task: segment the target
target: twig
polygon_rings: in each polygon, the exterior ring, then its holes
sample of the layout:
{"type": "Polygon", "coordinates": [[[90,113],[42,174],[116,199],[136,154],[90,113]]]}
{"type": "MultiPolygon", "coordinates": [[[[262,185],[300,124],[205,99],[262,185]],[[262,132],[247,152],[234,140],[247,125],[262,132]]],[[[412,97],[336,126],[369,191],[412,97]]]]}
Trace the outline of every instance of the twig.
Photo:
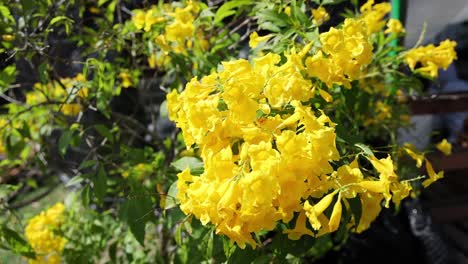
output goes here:
{"type": "Polygon", "coordinates": [[[15,210],[21,208],[30,204],[34,202],[36,202],[40,200],[52,192],[57,186],[58,185],[56,185],[48,188],[46,191],[39,195],[28,200],[23,201],[18,203],[7,207],[7,209],[11,210],[15,210]]]}

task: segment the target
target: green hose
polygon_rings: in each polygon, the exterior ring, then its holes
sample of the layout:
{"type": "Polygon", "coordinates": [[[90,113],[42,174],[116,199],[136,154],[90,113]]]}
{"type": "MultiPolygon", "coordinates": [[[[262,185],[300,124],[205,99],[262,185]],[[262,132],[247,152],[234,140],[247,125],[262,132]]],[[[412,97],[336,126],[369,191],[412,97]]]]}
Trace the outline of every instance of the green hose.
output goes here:
{"type": "MultiPolygon", "coordinates": [[[[399,0],[391,0],[391,7],[392,5],[391,12],[391,18],[399,20],[401,19],[401,1],[399,0]]],[[[392,39],[391,45],[395,47],[398,45],[398,41],[399,40],[395,39],[393,41],[392,39]]],[[[393,55],[395,55],[394,53],[393,55]]]]}
{"type": "MultiPolygon", "coordinates": [[[[401,1],[399,0],[391,0],[391,15],[390,13],[391,18],[400,20],[401,18],[401,1]]],[[[391,85],[390,91],[390,95],[392,98],[394,94],[395,95],[398,88],[396,85],[391,85]]],[[[398,46],[398,39],[393,39],[390,43],[391,46],[396,47],[398,46]]],[[[396,56],[396,52],[393,51],[389,54],[392,56],[396,56]]],[[[388,81],[392,82],[391,77],[388,81]]]]}

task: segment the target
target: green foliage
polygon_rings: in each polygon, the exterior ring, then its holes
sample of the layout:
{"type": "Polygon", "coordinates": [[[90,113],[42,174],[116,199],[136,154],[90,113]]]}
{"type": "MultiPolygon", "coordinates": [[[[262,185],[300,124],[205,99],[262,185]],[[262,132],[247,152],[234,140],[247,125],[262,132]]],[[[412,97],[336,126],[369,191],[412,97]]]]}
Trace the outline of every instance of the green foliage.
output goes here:
{"type": "Polygon", "coordinates": [[[16,231],[9,228],[5,225],[3,225],[0,230],[0,248],[7,250],[10,250],[15,253],[19,254],[28,258],[34,258],[35,256],[34,250],[31,247],[22,235],[18,234],[16,231]]]}

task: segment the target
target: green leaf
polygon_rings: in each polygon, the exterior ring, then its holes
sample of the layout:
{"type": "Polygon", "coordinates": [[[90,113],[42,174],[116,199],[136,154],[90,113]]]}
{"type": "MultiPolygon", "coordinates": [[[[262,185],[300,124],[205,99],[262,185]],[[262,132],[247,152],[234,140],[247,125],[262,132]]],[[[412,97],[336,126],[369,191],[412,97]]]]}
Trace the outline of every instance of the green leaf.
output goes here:
{"type": "Polygon", "coordinates": [[[183,226],[184,225],[180,224],[176,226],[175,233],[174,238],[177,245],[181,246],[182,244],[182,230],[183,226]]]}
{"type": "Polygon", "coordinates": [[[259,29],[262,29],[267,30],[271,32],[280,32],[281,30],[282,29],[273,23],[268,21],[264,22],[259,24],[259,29]]]}
{"type": "Polygon", "coordinates": [[[96,165],[98,162],[95,160],[85,160],[87,161],[83,161],[80,165],[78,169],[79,170],[80,170],[96,165]]]}
{"type": "Polygon", "coordinates": [[[166,196],[166,200],[164,208],[166,210],[175,207],[180,203],[177,198],[178,189],[177,186],[177,181],[175,181],[170,187],[168,191],[166,196]]]}
{"type": "Polygon", "coordinates": [[[2,19],[9,20],[9,21],[14,23],[15,21],[15,20],[10,11],[8,7],[3,5],[0,5],[0,14],[2,18],[2,19]]]}
{"type": "Polygon", "coordinates": [[[112,132],[104,125],[100,124],[96,125],[95,124],[95,129],[104,137],[108,139],[112,144],[114,140],[114,138],[112,132]]]}
{"type": "Polygon", "coordinates": [[[69,181],[65,184],[65,187],[69,187],[80,183],[85,179],[83,176],[84,175],[78,175],[74,177],[69,181]]]}
{"type": "Polygon", "coordinates": [[[103,166],[100,166],[100,168],[96,176],[93,180],[93,188],[94,194],[98,201],[98,202],[102,202],[106,194],[107,182],[107,176],[103,166]]]}
{"type": "Polygon", "coordinates": [[[233,0],[235,1],[230,1],[226,2],[219,8],[215,14],[214,23],[216,24],[220,24],[220,23],[223,19],[236,13],[237,12],[233,10],[242,6],[247,6],[253,3],[252,2],[251,0],[233,0]]]}
{"type": "Polygon", "coordinates": [[[300,23],[302,25],[306,26],[310,25],[312,20],[308,18],[308,17],[301,9],[302,5],[303,5],[302,1],[299,1],[299,4],[294,0],[292,1],[291,2],[291,6],[292,16],[296,18],[300,23]]]}
{"type": "Polygon", "coordinates": [[[347,0],[322,0],[322,5],[326,5],[333,4],[333,5],[338,4],[347,0]]]}
{"type": "Polygon", "coordinates": [[[364,153],[365,154],[368,156],[374,156],[374,155],[371,149],[366,145],[360,143],[356,143],[355,146],[361,149],[364,153]]]}
{"type": "Polygon", "coordinates": [[[31,138],[31,134],[30,132],[29,125],[25,122],[24,122],[21,127],[22,128],[17,129],[19,133],[20,133],[23,138],[31,138]]]}
{"type": "Polygon", "coordinates": [[[191,171],[195,170],[195,171],[199,169],[203,169],[203,163],[200,159],[193,157],[182,157],[182,158],[176,161],[171,163],[172,166],[178,170],[181,171],[185,170],[186,168],[190,168],[191,171]]]}
{"type": "Polygon", "coordinates": [[[35,258],[36,256],[34,251],[32,248],[24,238],[19,234],[15,231],[9,228],[4,225],[5,226],[2,226],[0,231],[0,235],[8,244],[11,250],[15,253],[19,254],[28,258],[35,258]]]}
{"type": "Polygon", "coordinates": [[[39,81],[44,84],[48,83],[49,79],[48,70],[48,65],[45,61],[38,66],[39,81]]]}
{"type": "Polygon", "coordinates": [[[108,21],[112,23],[114,19],[115,9],[118,1],[116,0],[112,0],[108,5],[105,12],[105,16],[108,21]]]}
{"type": "Polygon", "coordinates": [[[161,104],[159,110],[159,114],[161,118],[166,118],[168,117],[167,100],[164,100],[161,104]]]}
{"type": "Polygon", "coordinates": [[[267,264],[271,263],[272,257],[268,255],[261,255],[259,256],[252,261],[253,264],[267,264]]]}
{"type": "Polygon", "coordinates": [[[278,27],[284,27],[288,25],[289,24],[288,22],[289,18],[287,14],[283,13],[279,13],[273,10],[267,9],[265,9],[258,12],[259,25],[267,21],[272,23],[278,27]]]}
{"type": "Polygon", "coordinates": [[[117,257],[118,241],[115,241],[109,246],[108,253],[109,256],[111,261],[109,262],[112,263],[117,263],[117,257]]]}
{"type": "Polygon", "coordinates": [[[0,187],[0,201],[4,198],[6,197],[18,189],[21,186],[6,184],[1,184],[0,187]]]}
{"type": "Polygon", "coordinates": [[[207,234],[206,247],[206,257],[207,259],[211,259],[213,256],[213,251],[214,235],[214,231],[212,230],[207,234]]]}
{"type": "Polygon", "coordinates": [[[63,25],[65,28],[65,32],[68,36],[70,34],[71,30],[71,25],[75,22],[71,19],[65,16],[58,16],[56,17],[55,17],[50,21],[48,26],[47,27],[48,30],[53,27],[57,27],[61,25],[63,25]]]}
{"type": "Polygon", "coordinates": [[[6,147],[8,155],[8,156],[10,159],[14,159],[18,158],[18,157],[25,147],[26,145],[27,144],[23,141],[25,140],[15,138],[11,135],[7,137],[6,144],[7,142],[6,147]]]}
{"type": "Polygon", "coordinates": [[[218,106],[217,107],[218,111],[224,111],[228,110],[228,106],[225,101],[221,98],[220,98],[218,102],[218,106]]]}
{"type": "Polygon", "coordinates": [[[230,239],[224,236],[222,236],[223,250],[226,257],[229,258],[234,252],[236,248],[236,247],[230,239]]]}
{"type": "Polygon", "coordinates": [[[227,264],[246,263],[251,263],[253,259],[257,258],[261,252],[259,251],[254,250],[250,247],[246,247],[245,249],[241,249],[237,247],[236,246],[234,252],[230,255],[228,259],[227,264]]]}
{"type": "Polygon", "coordinates": [[[90,203],[92,195],[90,186],[88,185],[86,185],[81,192],[81,199],[83,206],[88,207],[90,203]]]}
{"type": "Polygon", "coordinates": [[[8,88],[10,84],[11,83],[15,80],[16,76],[16,65],[14,64],[4,68],[0,73],[0,92],[5,92],[8,88]]]}
{"type": "Polygon", "coordinates": [[[153,209],[151,201],[148,197],[140,196],[136,197],[133,197],[124,202],[120,210],[120,216],[122,220],[128,224],[133,235],[140,244],[144,246],[145,231],[146,223],[154,218],[153,209]]]}
{"type": "Polygon", "coordinates": [[[73,132],[71,131],[64,131],[59,139],[58,146],[59,153],[63,158],[65,154],[71,141],[73,136],[73,132]]]}

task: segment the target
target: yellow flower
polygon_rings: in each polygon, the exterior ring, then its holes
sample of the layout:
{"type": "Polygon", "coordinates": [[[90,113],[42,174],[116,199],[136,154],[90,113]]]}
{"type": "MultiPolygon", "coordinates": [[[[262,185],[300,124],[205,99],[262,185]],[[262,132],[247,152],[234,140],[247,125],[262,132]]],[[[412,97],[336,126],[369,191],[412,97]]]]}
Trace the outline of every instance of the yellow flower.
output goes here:
{"type": "Polygon", "coordinates": [[[356,229],[356,233],[361,233],[369,228],[371,223],[376,219],[382,208],[380,204],[383,198],[382,194],[378,193],[367,192],[360,194],[360,198],[362,205],[362,214],[359,222],[356,229]]]}
{"type": "Polygon", "coordinates": [[[403,33],[405,33],[405,30],[402,25],[400,21],[396,19],[389,19],[389,20],[387,23],[387,28],[384,33],[389,34],[391,33],[397,35],[403,33]]]}
{"type": "Polygon", "coordinates": [[[313,9],[311,10],[313,18],[314,23],[318,24],[316,25],[320,25],[322,24],[330,19],[330,17],[325,8],[321,6],[316,9],[313,9]]]}
{"type": "Polygon", "coordinates": [[[187,49],[192,49],[193,47],[194,39],[199,40],[201,49],[206,48],[207,43],[202,36],[202,33],[196,32],[195,23],[195,17],[200,10],[200,5],[196,2],[189,2],[187,6],[183,8],[177,7],[174,11],[167,14],[175,19],[171,23],[167,24],[164,30],[164,40],[171,44],[170,47],[173,52],[178,53],[185,54],[187,49]]]}
{"type": "Polygon", "coordinates": [[[382,181],[361,181],[363,182],[359,182],[358,185],[368,191],[378,193],[383,193],[386,191],[386,187],[384,182],[382,181]]]}
{"type": "Polygon", "coordinates": [[[432,44],[425,46],[418,47],[410,50],[406,53],[404,58],[410,69],[414,71],[417,64],[420,63],[422,67],[417,69],[416,68],[416,72],[420,72],[431,77],[436,78],[438,75],[437,69],[441,68],[446,70],[449,66],[457,57],[455,50],[456,42],[449,40],[444,40],[438,45],[440,46],[435,46],[432,44]]]}
{"type": "Polygon", "coordinates": [[[342,209],[341,196],[341,192],[338,196],[338,198],[333,208],[332,215],[331,213],[329,224],[329,232],[333,232],[337,230],[339,226],[341,219],[342,209]]]}
{"type": "MultiPolygon", "coordinates": [[[[82,87],[78,90],[77,95],[78,97],[83,98],[83,99],[88,97],[89,93],[89,89],[86,87],[82,87]]],[[[75,82],[86,82],[86,77],[81,73],[79,73],[73,78],[75,82]]]]}
{"type": "Polygon", "coordinates": [[[63,104],[60,110],[63,114],[70,116],[77,116],[82,110],[82,106],[79,104],[75,103],[72,103],[68,104],[63,104]]]}
{"type": "Polygon", "coordinates": [[[309,230],[306,226],[306,214],[304,210],[301,210],[299,214],[298,219],[297,217],[295,228],[291,230],[290,229],[286,230],[283,231],[283,233],[288,235],[288,238],[292,240],[297,240],[299,239],[304,235],[314,236],[310,229],[309,230]]]}
{"type": "Polygon", "coordinates": [[[144,11],[140,10],[134,10],[133,12],[132,21],[135,26],[138,30],[140,30],[144,27],[145,23],[145,16],[146,16],[144,11]]]}
{"type": "Polygon", "coordinates": [[[398,183],[398,177],[395,172],[394,169],[394,165],[390,155],[388,155],[388,157],[384,159],[378,159],[374,156],[370,156],[370,161],[374,167],[379,173],[379,177],[381,182],[383,182],[385,187],[385,191],[381,193],[385,198],[386,202],[384,206],[388,208],[390,200],[391,200],[391,187],[394,183],[398,183]]]}
{"type": "Polygon", "coordinates": [[[377,115],[376,117],[378,121],[383,121],[388,119],[391,118],[392,115],[392,111],[391,107],[387,104],[381,101],[377,101],[376,107],[377,111],[377,115]]]}
{"type": "Polygon", "coordinates": [[[390,155],[388,155],[387,158],[383,159],[378,159],[374,156],[370,156],[370,160],[375,169],[380,173],[380,179],[386,181],[394,181],[398,178],[394,170],[394,165],[392,159],[390,155]]]}
{"type": "Polygon", "coordinates": [[[83,87],[77,92],[77,96],[81,98],[87,98],[89,94],[89,89],[87,87],[83,87]]]}
{"type": "Polygon", "coordinates": [[[411,185],[407,182],[403,182],[396,184],[392,185],[392,200],[394,204],[398,207],[401,201],[409,195],[412,189],[411,185]]]}
{"type": "Polygon", "coordinates": [[[335,191],[331,193],[322,198],[318,203],[313,206],[310,205],[309,201],[305,201],[303,208],[309,221],[311,225],[315,230],[319,230],[322,226],[322,224],[320,220],[319,221],[319,216],[329,207],[332,202],[335,195],[336,195],[337,191],[335,191]]]}
{"type": "Polygon", "coordinates": [[[333,97],[327,92],[325,90],[319,89],[319,93],[322,98],[328,103],[333,101],[333,97]]]}
{"type": "Polygon", "coordinates": [[[156,7],[154,7],[146,11],[144,25],[145,23],[144,30],[146,32],[150,31],[152,26],[155,24],[160,23],[165,21],[165,18],[158,15],[156,7]]]}
{"type": "Polygon", "coordinates": [[[150,57],[148,59],[148,64],[151,69],[154,69],[155,68],[157,64],[155,63],[157,63],[155,54],[153,52],[150,57]]]}
{"type": "Polygon", "coordinates": [[[428,61],[426,65],[426,66],[418,68],[413,72],[419,73],[422,75],[428,76],[432,78],[436,78],[438,75],[438,68],[436,64],[430,61],[428,61]]]}
{"type": "Polygon", "coordinates": [[[250,34],[249,38],[250,38],[249,42],[249,46],[252,48],[256,48],[259,44],[268,40],[272,37],[274,36],[272,35],[259,36],[257,32],[254,32],[250,34]]]}
{"type": "Polygon", "coordinates": [[[131,75],[127,72],[122,72],[117,76],[121,79],[121,83],[122,87],[127,88],[132,87],[133,83],[132,82],[131,75]]]}
{"type": "Polygon", "coordinates": [[[28,105],[32,105],[40,103],[45,101],[46,99],[43,93],[38,92],[34,91],[30,92],[27,92],[26,95],[26,102],[28,105]]]}
{"type": "Polygon", "coordinates": [[[306,68],[309,75],[318,78],[330,87],[334,84],[342,85],[347,88],[351,88],[350,82],[354,80],[359,79],[364,69],[372,60],[372,45],[368,38],[366,24],[361,20],[347,18],[345,21],[342,29],[337,29],[332,27],[329,31],[320,34],[320,41],[322,45],[322,50],[318,51],[315,55],[306,59],[306,68]]]}
{"type": "Polygon", "coordinates": [[[426,169],[428,178],[422,182],[423,187],[427,187],[439,179],[443,178],[444,174],[444,172],[442,171],[435,173],[431,163],[426,158],[425,163],[426,169]]]}
{"type": "Polygon", "coordinates": [[[419,169],[422,165],[422,161],[423,162],[425,158],[423,154],[418,152],[415,147],[415,146],[409,143],[405,143],[403,146],[403,148],[410,157],[414,159],[417,163],[416,165],[419,169]]]}
{"type": "Polygon", "coordinates": [[[444,139],[436,145],[437,149],[441,151],[444,155],[450,155],[452,152],[452,145],[445,139],[444,139]]]}
{"type": "Polygon", "coordinates": [[[29,263],[60,263],[60,256],[66,243],[66,239],[55,234],[54,230],[60,227],[64,220],[63,218],[63,214],[65,207],[62,203],[58,203],[29,220],[25,230],[25,235],[29,243],[36,253],[36,259],[31,259],[29,263]]]}
{"type": "Polygon", "coordinates": [[[385,2],[374,5],[374,0],[369,0],[362,6],[361,6],[360,10],[362,14],[362,19],[366,22],[367,28],[368,33],[371,34],[380,31],[385,24],[384,18],[391,10],[391,4],[385,2]]]}

